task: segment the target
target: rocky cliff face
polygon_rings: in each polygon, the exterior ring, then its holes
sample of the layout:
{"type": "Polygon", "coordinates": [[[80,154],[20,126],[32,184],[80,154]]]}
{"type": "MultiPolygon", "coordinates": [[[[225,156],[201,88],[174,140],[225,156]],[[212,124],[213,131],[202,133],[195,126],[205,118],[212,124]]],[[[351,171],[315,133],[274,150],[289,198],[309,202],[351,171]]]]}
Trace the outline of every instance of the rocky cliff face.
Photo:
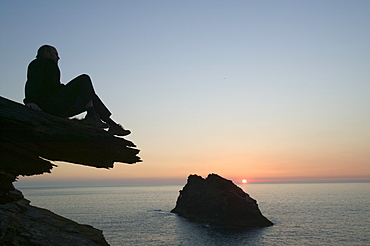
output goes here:
{"type": "Polygon", "coordinates": [[[123,138],[113,136],[106,131],[88,126],[72,120],[64,119],[30,109],[23,105],[4,98],[0,97],[0,236],[0,245],[9,245],[13,246],[34,245],[53,246],[64,245],[108,245],[103,236],[101,231],[87,225],[82,225],[57,215],[47,210],[31,206],[19,191],[15,190],[12,183],[20,176],[29,176],[50,173],[54,165],[49,161],[62,161],[100,168],[112,168],[115,162],[133,164],[141,161],[138,155],[139,151],[133,143],[123,138]]]}
{"type": "Polygon", "coordinates": [[[258,207],[256,200],[252,199],[249,195],[230,181],[215,174],[211,174],[205,179],[197,175],[189,175],[187,183],[181,191],[177,201],[176,206],[171,212],[176,213],[181,216],[197,222],[205,223],[222,226],[233,227],[245,227],[268,226],[274,225],[273,223],[263,216],[258,207]]]}
{"type": "Polygon", "coordinates": [[[49,161],[62,161],[100,168],[112,168],[115,162],[120,162],[130,164],[136,163],[141,161],[138,155],[139,151],[131,141],[111,135],[107,131],[88,126],[77,121],[56,117],[43,112],[33,110],[25,106],[2,97],[0,97],[0,149],[1,153],[0,158],[0,191],[12,188],[10,184],[20,175],[30,176],[50,172],[54,165],[49,161]]]}
{"type": "Polygon", "coordinates": [[[23,245],[45,246],[48,245],[58,246],[73,245],[79,246],[84,245],[98,246],[109,245],[106,241],[101,230],[96,229],[91,226],[86,225],[82,225],[70,220],[55,214],[48,210],[31,206],[29,201],[24,198],[20,191],[14,190],[11,195],[13,199],[18,198],[14,201],[3,204],[0,204],[0,245],[6,246],[23,245]]]}

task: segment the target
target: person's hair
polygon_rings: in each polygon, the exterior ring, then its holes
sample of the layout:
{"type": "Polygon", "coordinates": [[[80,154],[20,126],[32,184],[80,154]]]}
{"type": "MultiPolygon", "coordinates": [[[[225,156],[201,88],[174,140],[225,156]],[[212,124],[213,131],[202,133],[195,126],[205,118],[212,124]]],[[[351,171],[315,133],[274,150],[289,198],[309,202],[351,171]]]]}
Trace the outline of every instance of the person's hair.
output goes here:
{"type": "Polygon", "coordinates": [[[44,45],[42,46],[38,49],[36,58],[39,58],[44,56],[45,52],[49,51],[50,52],[54,47],[50,45],[44,45]]]}

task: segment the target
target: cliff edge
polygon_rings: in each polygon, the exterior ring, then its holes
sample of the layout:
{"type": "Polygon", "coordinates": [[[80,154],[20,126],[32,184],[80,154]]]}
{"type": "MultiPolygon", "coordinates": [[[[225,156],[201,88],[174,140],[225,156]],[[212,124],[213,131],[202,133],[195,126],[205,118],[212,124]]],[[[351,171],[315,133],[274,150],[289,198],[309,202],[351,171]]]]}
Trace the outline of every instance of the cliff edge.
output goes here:
{"type": "Polygon", "coordinates": [[[77,120],[64,119],[28,108],[22,104],[0,97],[0,245],[108,245],[101,231],[90,226],[82,225],[57,215],[45,209],[41,209],[30,205],[28,200],[23,197],[22,193],[14,188],[13,183],[19,176],[29,176],[49,173],[55,165],[50,161],[62,161],[99,168],[112,168],[115,162],[130,164],[142,162],[138,155],[139,151],[131,141],[111,135],[106,131],[83,124],[77,120]]]}
{"type": "Polygon", "coordinates": [[[23,105],[2,97],[0,99],[0,191],[11,190],[11,184],[19,175],[28,176],[50,172],[54,165],[49,161],[62,161],[89,166],[100,168],[113,168],[114,162],[118,162],[130,164],[136,163],[141,161],[137,155],[139,151],[134,144],[130,141],[120,137],[113,136],[103,129],[99,129],[83,124],[76,120],[65,119],[53,116],[46,113],[33,110],[23,105]]]}

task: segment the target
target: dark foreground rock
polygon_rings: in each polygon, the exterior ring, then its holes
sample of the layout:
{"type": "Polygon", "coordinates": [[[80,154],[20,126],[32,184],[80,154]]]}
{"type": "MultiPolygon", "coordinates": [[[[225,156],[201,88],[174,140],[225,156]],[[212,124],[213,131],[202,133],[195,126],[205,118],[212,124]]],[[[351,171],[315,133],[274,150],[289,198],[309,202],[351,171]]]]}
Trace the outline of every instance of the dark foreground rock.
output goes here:
{"type": "Polygon", "coordinates": [[[70,246],[75,245],[108,245],[103,236],[102,231],[87,225],[82,225],[57,215],[47,210],[34,207],[30,205],[28,200],[24,199],[22,194],[14,188],[13,182],[20,176],[30,176],[50,173],[54,166],[53,161],[62,161],[99,168],[112,168],[115,163],[123,163],[132,164],[140,162],[139,151],[131,141],[110,134],[104,130],[85,125],[76,120],[65,119],[53,116],[46,113],[33,110],[23,105],[0,96],[0,245],[22,246],[27,245],[66,245],[70,246]]]}
{"type": "Polygon", "coordinates": [[[19,175],[28,176],[36,175],[50,172],[55,165],[49,161],[62,161],[100,168],[112,168],[116,162],[131,164],[142,162],[138,156],[139,150],[135,148],[135,144],[130,141],[120,137],[113,136],[104,130],[91,127],[74,120],[65,119],[53,116],[46,113],[33,110],[23,105],[0,96],[0,191],[5,191],[12,190],[11,182],[14,182],[19,175]]]}
{"type": "Polygon", "coordinates": [[[70,246],[74,245],[79,246],[83,245],[96,246],[109,245],[106,241],[101,230],[96,229],[88,225],[82,225],[53,213],[48,210],[31,206],[29,201],[24,198],[19,191],[14,191],[13,197],[19,196],[20,200],[15,201],[4,204],[0,204],[0,245],[7,246],[21,245],[48,246],[63,246],[67,245],[70,246]]]}
{"type": "Polygon", "coordinates": [[[198,222],[221,226],[234,227],[255,227],[270,226],[274,224],[263,216],[258,207],[257,202],[241,189],[234,184],[229,180],[223,178],[215,174],[211,174],[205,179],[197,175],[190,175],[186,184],[180,194],[177,200],[176,206],[171,212],[175,213],[190,220],[198,222]]]}

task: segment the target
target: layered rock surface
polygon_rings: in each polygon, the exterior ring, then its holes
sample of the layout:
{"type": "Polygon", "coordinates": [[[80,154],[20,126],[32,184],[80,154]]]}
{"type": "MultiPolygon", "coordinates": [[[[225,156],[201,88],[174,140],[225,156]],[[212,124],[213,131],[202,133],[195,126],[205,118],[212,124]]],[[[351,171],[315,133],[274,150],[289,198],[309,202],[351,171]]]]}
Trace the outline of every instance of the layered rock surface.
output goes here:
{"type": "Polygon", "coordinates": [[[49,172],[53,168],[53,164],[49,161],[64,161],[73,163],[101,168],[112,168],[115,161],[130,164],[136,163],[141,161],[137,155],[139,151],[133,143],[125,139],[111,135],[107,131],[88,126],[77,121],[57,117],[41,112],[30,109],[25,106],[2,97],[0,97],[0,175],[3,176],[1,185],[4,189],[4,180],[13,179],[19,175],[25,175],[29,176],[49,172]]]}
{"type": "Polygon", "coordinates": [[[76,120],[65,119],[53,116],[46,113],[33,110],[23,105],[0,96],[0,245],[108,245],[103,236],[101,231],[90,226],[82,225],[57,215],[47,210],[34,207],[30,205],[28,200],[24,199],[22,194],[14,188],[13,183],[19,176],[31,176],[50,172],[54,166],[51,161],[62,161],[100,168],[112,168],[115,162],[133,164],[141,161],[138,155],[139,151],[131,141],[111,135],[106,131],[85,125],[76,120]]]}
{"type": "Polygon", "coordinates": [[[257,202],[241,189],[230,181],[221,177],[216,174],[211,174],[205,179],[197,175],[190,175],[188,178],[187,183],[181,191],[176,203],[176,207],[171,212],[176,213],[181,216],[193,221],[221,226],[234,227],[245,227],[270,226],[274,224],[263,216],[260,210],[259,210],[257,202]]]}

